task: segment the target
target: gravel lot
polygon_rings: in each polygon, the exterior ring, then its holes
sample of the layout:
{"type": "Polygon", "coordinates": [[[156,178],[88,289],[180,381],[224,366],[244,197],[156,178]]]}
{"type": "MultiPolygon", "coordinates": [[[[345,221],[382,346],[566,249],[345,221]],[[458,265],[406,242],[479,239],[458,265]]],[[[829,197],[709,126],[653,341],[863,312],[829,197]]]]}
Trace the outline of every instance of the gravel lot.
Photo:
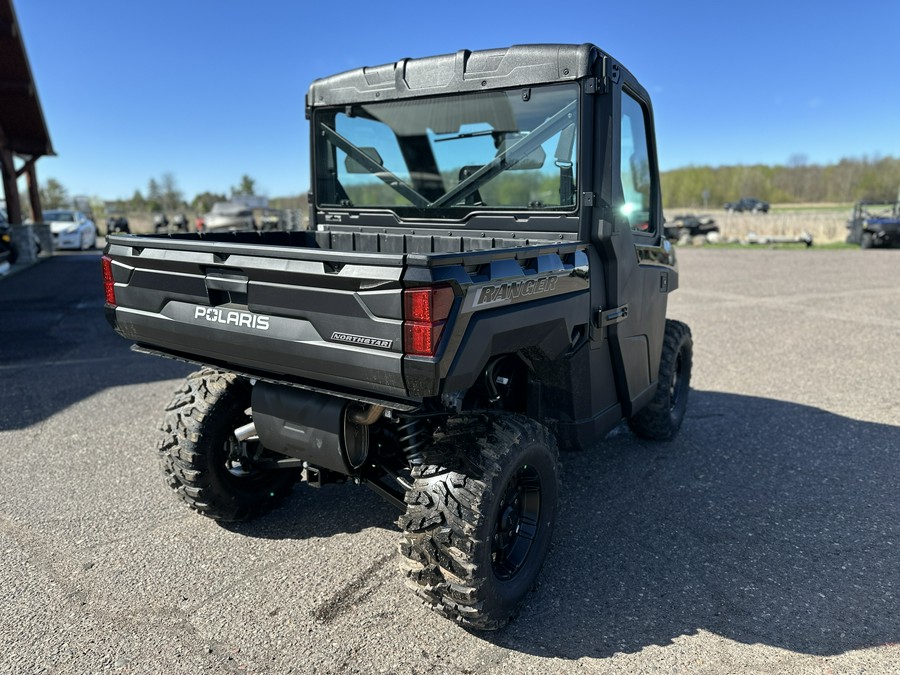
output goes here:
{"type": "Polygon", "coordinates": [[[681,251],[682,287],[671,298],[669,315],[692,325],[695,341],[694,388],[685,427],[675,443],[647,444],[620,427],[592,452],[564,455],[562,510],[554,545],[538,585],[518,620],[497,634],[470,634],[424,609],[404,587],[397,571],[395,511],[364,487],[298,488],[285,507],[251,524],[228,530],[190,512],[164,488],[153,447],[163,408],[188,367],[132,353],[104,322],[98,253],[59,255],[0,282],[0,440],[4,479],[0,495],[0,673],[599,673],[897,673],[900,669],[900,455],[900,297],[896,279],[900,251],[685,250],[681,251]]]}

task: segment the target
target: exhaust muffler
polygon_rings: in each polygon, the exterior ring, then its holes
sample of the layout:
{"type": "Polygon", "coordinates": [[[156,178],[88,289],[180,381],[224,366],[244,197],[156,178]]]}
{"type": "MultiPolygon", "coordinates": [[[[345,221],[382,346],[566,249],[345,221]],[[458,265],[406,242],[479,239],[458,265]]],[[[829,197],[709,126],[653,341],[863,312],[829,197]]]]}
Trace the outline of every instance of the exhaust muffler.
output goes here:
{"type": "Polygon", "coordinates": [[[238,440],[250,440],[255,434],[265,447],[275,452],[307,461],[311,465],[349,475],[355,473],[367,459],[369,447],[369,426],[379,418],[384,409],[380,405],[365,409],[350,401],[288,386],[257,382],[253,388],[251,401],[253,422],[234,431],[238,440]]]}

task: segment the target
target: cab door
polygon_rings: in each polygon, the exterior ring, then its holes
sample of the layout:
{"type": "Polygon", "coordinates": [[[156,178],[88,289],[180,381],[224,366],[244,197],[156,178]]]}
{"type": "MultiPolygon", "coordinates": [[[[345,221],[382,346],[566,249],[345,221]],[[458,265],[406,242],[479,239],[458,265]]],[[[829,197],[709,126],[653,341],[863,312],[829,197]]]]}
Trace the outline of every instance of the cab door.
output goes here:
{"type": "Polygon", "coordinates": [[[612,146],[607,170],[612,173],[608,207],[602,217],[606,222],[598,225],[598,247],[605,258],[606,284],[606,304],[599,312],[595,321],[600,339],[608,339],[621,402],[626,416],[652,398],[655,389],[664,334],[667,293],[678,286],[671,247],[663,236],[663,221],[651,107],[646,92],[625,71],[619,86],[611,88],[612,146]]]}

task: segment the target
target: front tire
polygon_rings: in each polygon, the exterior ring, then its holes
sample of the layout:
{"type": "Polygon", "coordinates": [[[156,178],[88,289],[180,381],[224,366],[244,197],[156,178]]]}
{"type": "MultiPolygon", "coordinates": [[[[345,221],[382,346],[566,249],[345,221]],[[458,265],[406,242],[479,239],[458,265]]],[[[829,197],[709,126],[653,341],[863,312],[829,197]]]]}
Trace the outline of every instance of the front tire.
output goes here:
{"type": "Polygon", "coordinates": [[[675,438],[682,424],[686,411],[689,393],[692,364],[692,335],[689,327],[682,322],[667,319],[659,371],[657,390],[652,401],[630,418],[629,424],[634,433],[645,439],[660,441],[669,441],[675,438]]]}
{"type": "Polygon", "coordinates": [[[437,612],[473,630],[497,630],[508,622],[515,614],[533,586],[549,548],[557,510],[559,473],[556,442],[545,427],[520,415],[503,415],[480,419],[481,429],[473,431],[473,420],[459,419],[448,422],[448,434],[434,444],[424,464],[413,469],[414,484],[406,494],[407,511],[399,520],[403,533],[399,549],[404,558],[401,565],[409,587],[437,612]]]}
{"type": "Polygon", "coordinates": [[[281,457],[268,451],[257,442],[238,443],[233,434],[234,429],[250,421],[245,412],[249,408],[251,387],[247,381],[232,374],[209,370],[203,370],[190,374],[169,405],[161,429],[162,435],[158,447],[167,484],[189,506],[200,514],[219,521],[244,521],[265,513],[286,497],[299,476],[297,469],[279,469],[271,466],[272,460],[281,457]]]}
{"type": "Polygon", "coordinates": [[[862,250],[870,249],[874,247],[874,238],[871,232],[863,232],[860,239],[860,245],[862,250]]]}

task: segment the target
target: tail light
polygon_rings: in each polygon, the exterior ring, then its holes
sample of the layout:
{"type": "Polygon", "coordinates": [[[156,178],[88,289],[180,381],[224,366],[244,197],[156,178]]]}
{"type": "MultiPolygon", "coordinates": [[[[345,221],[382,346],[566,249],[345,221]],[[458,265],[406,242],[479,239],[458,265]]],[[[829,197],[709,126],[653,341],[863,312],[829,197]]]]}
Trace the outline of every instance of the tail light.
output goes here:
{"type": "Polygon", "coordinates": [[[101,263],[106,303],[112,306],[116,306],[115,285],[112,269],[112,259],[105,255],[101,257],[101,263]]]}
{"type": "Polygon", "coordinates": [[[411,355],[424,356],[435,356],[446,322],[449,317],[454,299],[453,289],[449,286],[435,286],[431,287],[405,289],[404,294],[404,352],[411,355]]]}

